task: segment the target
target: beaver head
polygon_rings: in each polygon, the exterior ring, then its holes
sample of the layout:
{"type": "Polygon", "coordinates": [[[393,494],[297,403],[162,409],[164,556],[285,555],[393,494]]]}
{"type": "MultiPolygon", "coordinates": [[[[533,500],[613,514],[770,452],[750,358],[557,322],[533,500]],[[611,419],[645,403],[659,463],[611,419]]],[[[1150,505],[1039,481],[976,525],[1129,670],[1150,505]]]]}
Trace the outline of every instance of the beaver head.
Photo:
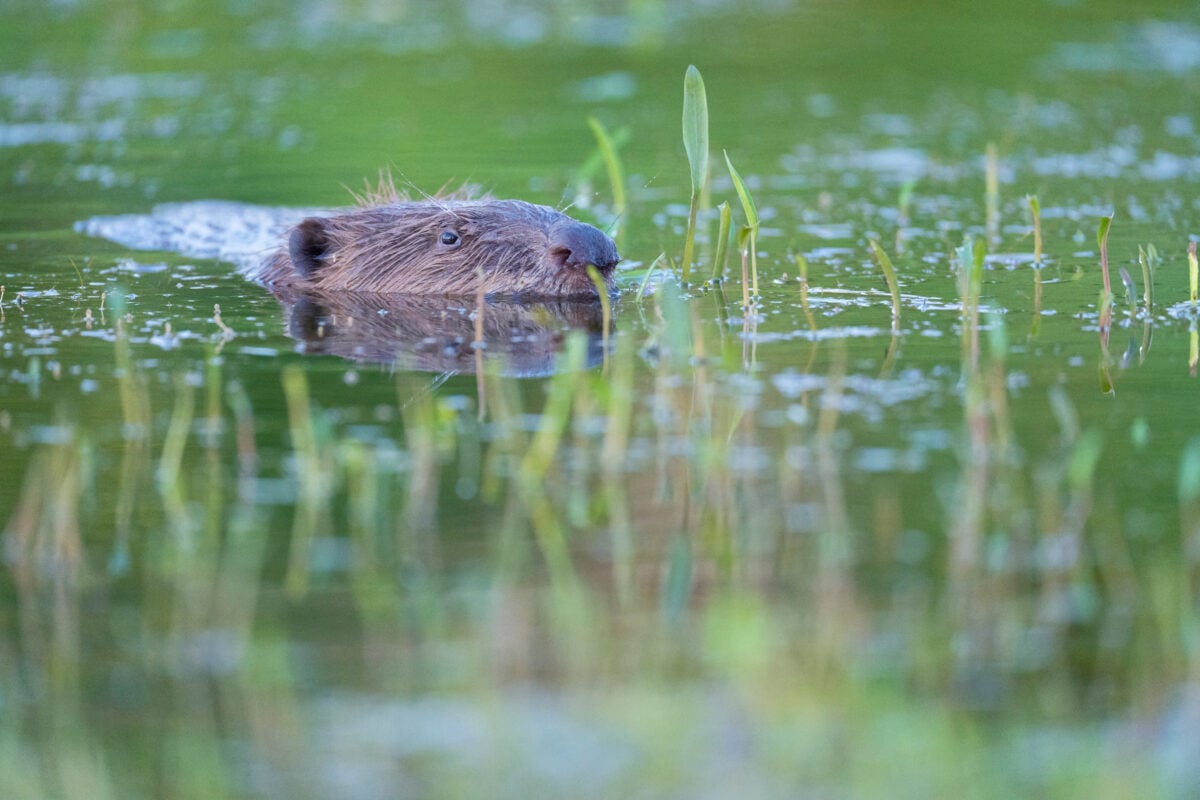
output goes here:
{"type": "Polygon", "coordinates": [[[388,203],[352,210],[336,216],[307,218],[289,232],[287,243],[264,264],[257,277],[269,284],[319,291],[351,291],[375,293],[470,295],[482,288],[486,295],[504,297],[596,297],[596,289],[586,270],[594,264],[611,292],[614,286],[612,274],[619,259],[614,241],[596,227],[577,221],[549,207],[513,200],[483,199],[388,203]]]}

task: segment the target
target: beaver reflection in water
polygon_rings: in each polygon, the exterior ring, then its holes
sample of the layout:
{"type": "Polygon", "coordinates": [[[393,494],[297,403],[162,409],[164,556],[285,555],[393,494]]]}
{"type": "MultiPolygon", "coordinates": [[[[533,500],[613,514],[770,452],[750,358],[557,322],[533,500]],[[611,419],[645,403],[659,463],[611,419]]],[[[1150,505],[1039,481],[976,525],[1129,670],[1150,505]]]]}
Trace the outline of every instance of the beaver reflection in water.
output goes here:
{"type": "Polygon", "coordinates": [[[586,365],[592,366],[602,362],[606,344],[601,306],[594,298],[585,300],[547,299],[521,302],[501,300],[487,302],[481,320],[477,317],[475,300],[428,295],[339,293],[292,293],[285,290],[275,293],[284,309],[288,335],[298,342],[299,350],[307,354],[334,355],[362,363],[377,363],[396,369],[473,374],[484,362],[501,374],[523,377],[547,376],[556,370],[570,331],[580,331],[586,339],[586,365]],[[476,347],[477,335],[487,345],[481,348],[476,347]]]}
{"type": "Polygon", "coordinates": [[[375,203],[334,216],[306,218],[289,232],[286,246],[269,258],[254,276],[271,287],[320,293],[348,291],[389,294],[438,295],[473,295],[481,288],[488,297],[527,298],[596,298],[597,290],[586,269],[589,264],[596,266],[610,292],[614,290],[613,273],[619,258],[614,241],[600,230],[548,207],[515,200],[433,199],[418,202],[406,201],[375,203]]]}

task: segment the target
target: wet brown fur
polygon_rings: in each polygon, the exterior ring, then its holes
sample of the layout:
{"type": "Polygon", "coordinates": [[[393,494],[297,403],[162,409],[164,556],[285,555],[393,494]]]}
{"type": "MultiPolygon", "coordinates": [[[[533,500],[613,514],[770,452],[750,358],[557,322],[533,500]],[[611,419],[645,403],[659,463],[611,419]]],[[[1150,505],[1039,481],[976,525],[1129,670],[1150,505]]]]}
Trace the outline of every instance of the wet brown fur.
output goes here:
{"type": "Polygon", "coordinates": [[[255,277],[269,285],[320,292],[347,291],[392,294],[474,295],[482,274],[484,294],[495,297],[566,298],[595,297],[597,293],[581,259],[598,267],[610,292],[614,286],[612,275],[618,258],[613,241],[598,230],[547,207],[516,200],[466,199],[460,194],[417,201],[402,198],[386,176],[357,197],[362,206],[334,216],[307,219],[291,230],[286,244],[266,261],[255,277]],[[457,238],[449,245],[443,237],[457,238]]]}

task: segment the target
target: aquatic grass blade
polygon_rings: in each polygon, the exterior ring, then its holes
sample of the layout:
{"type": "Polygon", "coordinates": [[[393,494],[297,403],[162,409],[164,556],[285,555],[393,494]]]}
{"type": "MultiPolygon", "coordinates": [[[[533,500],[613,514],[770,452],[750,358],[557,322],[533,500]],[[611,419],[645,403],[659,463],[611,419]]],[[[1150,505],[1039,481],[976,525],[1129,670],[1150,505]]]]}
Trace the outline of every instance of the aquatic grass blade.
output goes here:
{"type": "Polygon", "coordinates": [[[719,225],[717,245],[711,275],[712,279],[724,278],[726,269],[726,262],[728,255],[728,246],[732,221],[732,211],[728,201],[723,201],[719,207],[719,225]]]}
{"type": "Polygon", "coordinates": [[[602,276],[597,268],[593,265],[589,264],[587,267],[587,273],[597,290],[599,301],[601,305],[604,330],[606,334],[611,318],[611,301],[608,288],[602,276]]]}
{"type": "Polygon", "coordinates": [[[1113,300],[1112,292],[1101,290],[1098,300],[1099,316],[1098,321],[1101,352],[1099,366],[1099,376],[1101,392],[1105,394],[1113,394],[1115,389],[1109,369],[1109,342],[1110,338],[1113,300]]]}
{"type": "Polygon", "coordinates": [[[1194,378],[1197,376],[1197,369],[1200,364],[1200,334],[1197,329],[1197,318],[1193,315],[1189,322],[1189,359],[1188,363],[1189,371],[1189,375],[1194,378]]]}
{"type": "Polygon", "coordinates": [[[741,258],[741,280],[743,299],[743,309],[749,309],[751,305],[749,273],[748,275],[747,251],[753,246],[749,244],[751,236],[751,229],[744,225],[739,231],[737,237],[737,245],[741,258]]]}
{"type": "Polygon", "coordinates": [[[587,273],[597,290],[602,312],[602,337],[604,358],[607,365],[609,331],[611,327],[611,300],[607,286],[598,269],[590,263],[587,267],[587,273]]]}
{"type": "Polygon", "coordinates": [[[1149,245],[1148,249],[1139,245],[1139,264],[1141,268],[1143,277],[1144,293],[1143,298],[1146,312],[1149,313],[1153,302],[1153,261],[1151,255],[1154,251],[1153,245],[1149,245]]]}
{"type": "MultiPolygon", "coordinates": [[[[1108,216],[1101,218],[1098,229],[1097,236],[1100,252],[1103,283],[1105,293],[1111,295],[1111,282],[1109,272],[1107,246],[1107,239],[1113,218],[1113,214],[1108,216]]],[[[1193,290],[1193,299],[1196,293],[1193,290]]]]}
{"type": "Polygon", "coordinates": [[[1197,246],[1195,240],[1189,242],[1188,249],[1189,278],[1190,284],[1190,299],[1191,303],[1195,308],[1198,298],[1198,284],[1200,284],[1200,266],[1197,259],[1197,246]]]}
{"type": "Polygon", "coordinates": [[[661,263],[667,260],[666,253],[661,253],[650,265],[646,270],[638,289],[636,297],[639,302],[643,299],[650,280],[654,272],[659,268],[661,263]]]}
{"type": "Polygon", "coordinates": [[[682,277],[685,282],[689,280],[694,251],[696,220],[701,195],[707,182],[709,151],[708,113],[705,86],[699,71],[694,65],[690,65],[685,73],[682,125],[683,142],[689,163],[691,180],[691,195],[682,269],[682,277]]]}
{"type": "Polygon", "coordinates": [[[986,231],[988,243],[995,245],[999,242],[1000,230],[999,173],[999,159],[997,145],[993,142],[989,142],[986,147],[985,158],[985,181],[986,231]]]}
{"type": "Polygon", "coordinates": [[[739,173],[732,163],[726,151],[724,157],[733,183],[747,220],[747,227],[757,232],[759,225],[759,218],[754,200],[739,173]]]}
{"type": "Polygon", "coordinates": [[[1119,269],[1119,275],[1126,293],[1126,301],[1130,304],[1131,312],[1136,292],[1136,288],[1132,278],[1128,270],[1123,267],[1119,269]]]}
{"type": "Polygon", "coordinates": [[[1032,214],[1034,230],[1034,262],[1035,266],[1040,266],[1042,261],[1043,240],[1042,236],[1040,203],[1037,195],[1029,195],[1028,202],[1032,214]]]}
{"type": "MultiPolygon", "coordinates": [[[[599,144],[588,156],[576,171],[572,183],[576,186],[581,186],[587,183],[602,169],[606,169],[605,156],[599,144]]],[[[606,131],[614,151],[618,152],[631,140],[631,130],[626,126],[611,132],[606,131]]]]}
{"type": "Polygon", "coordinates": [[[1034,262],[1033,266],[1034,284],[1034,300],[1033,319],[1030,326],[1029,336],[1036,337],[1040,332],[1042,313],[1043,283],[1042,278],[1042,252],[1043,248],[1040,201],[1036,195],[1029,195],[1027,199],[1033,220],[1034,232],[1034,262]]]}
{"type": "Polygon", "coordinates": [[[756,243],[759,226],[759,218],[754,200],[741,177],[729,158],[728,153],[724,151],[724,158],[747,220],[748,244],[751,265],[752,285],[751,292],[756,303],[759,297],[756,250],[756,243]]]}
{"type": "Polygon", "coordinates": [[[708,115],[705,85],[698,69],[693,64],[687,68],[685,76],[683,108],[683,141],[690,168],[691,183],[693,195],[698,195],[705,184],[708,172],[709,144],[708,115]]]}
{"type": "Polygon", "coordinates": [[[884,275],[892,300],[892,333],[899,333],[900,327],[900,296],[897,277],[895,269],[887,254],[875,240],[870,240],[870,245],[874,258],[884,275]]]}
{"type": "Polygon", "coordinates": [[[684,294],[675,282],[664,282],[656,296],[659,316],[662,322],[659,335],[662,344],[667,355],[665,363],[669,362],[676,369],[684,369],[696,353],[693,337],[693,328],[689,315],[689,305],[684,294]]]}
{"type": "Polygon", "coordinates": [[[955,258],[959,269],[960,294],[966,294],[962,290],[964,282],[969,274],[973,244],[970,238],[965,238],[963,244],[954,249],[955,258]]]}
{"type": "Polygon", "coordinates": [[[808,264],[807,260],[803,254],[798,253],[793,255],[793,260],[796,265],[799,275],[801,303],[802,309],[811,331],[816,332],[817,327],[813,313],[808,300],[809,282],[808,273],[808,264]]]}
{"type": "Polygon", "coordinates": [[[904,181],[898,193],[897,202],[898,216],[900,224],[904,225],[908,224],[912,199],[918,182],[915,178],[911,178],[904,181]]]}
{"type": "Polygon", "coordinates": [[[986,246],[984,242],[968,236],[960,247],[954,249],[958,267],[958,287],[962,306],[961,315],[962,345],[963,365],[973,368],[977,365],[978,351],[978,319],[983,269],[986,252],[986,246]]]}
{"type": "Polygon", "coordinates": [[[986,254],[986,244],[969,236],[964,239],[964,243],[954,250],[959,269],[960,292],[964,297],[971,296],[977,296],[981,288],[983,267],[986,254]]]}
{"type": "Polygon", "coordinates": [[[997,362],[1002,362],[1008,354],[1008,337],[1003,313],[996,309],[992,309],[987,313],[988,329],[988,347],[990,357],[997,362]]]}
{"type": "Polygon", "coordinates": [[[595,117],[589,117],[587,121],[597,141],[604,163],[613,194],[613,214],[618,238],[620,231],[620,223],[624,218],[627,205],[624,168],[617,151],[616,145],[601,122],[595,117]]]}

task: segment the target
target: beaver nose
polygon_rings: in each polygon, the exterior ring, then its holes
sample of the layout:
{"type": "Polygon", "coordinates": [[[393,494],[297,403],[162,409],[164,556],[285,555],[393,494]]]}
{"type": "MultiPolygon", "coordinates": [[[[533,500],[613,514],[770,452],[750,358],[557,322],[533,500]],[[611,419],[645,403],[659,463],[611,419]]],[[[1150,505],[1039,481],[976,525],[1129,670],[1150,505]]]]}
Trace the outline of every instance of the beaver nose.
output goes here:
{"type": "Polygon", "coordinates": [[[551,257],[562,268],[584,269],[588,264],[595,265],[603,274],[611,271],[616,265],[619,259],[615,244],[611,238],[593,226],[572,221],[570,224],[559,226],[552,233],[548,249],[551,257]]]}

